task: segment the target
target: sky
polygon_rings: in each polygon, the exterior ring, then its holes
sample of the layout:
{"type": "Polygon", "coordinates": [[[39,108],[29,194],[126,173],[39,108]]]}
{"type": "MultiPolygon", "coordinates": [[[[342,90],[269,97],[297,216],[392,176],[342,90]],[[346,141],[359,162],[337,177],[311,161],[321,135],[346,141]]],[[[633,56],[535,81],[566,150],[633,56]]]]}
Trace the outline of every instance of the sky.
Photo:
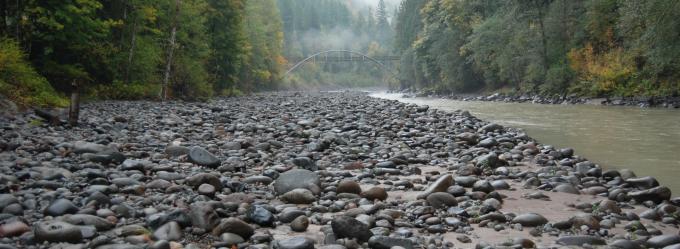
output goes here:
{"type": "MultiPolygon", "coordinates": [[[[378,4],[379,0],[347,0],[353,8],[354,9],[364,10],[371,6],[374,12],[378,4]]],[[[402,0],[385,0],[385,1],[387,8],[390,21],[391,19],[395,9],[397,8],[402,0]]]]}

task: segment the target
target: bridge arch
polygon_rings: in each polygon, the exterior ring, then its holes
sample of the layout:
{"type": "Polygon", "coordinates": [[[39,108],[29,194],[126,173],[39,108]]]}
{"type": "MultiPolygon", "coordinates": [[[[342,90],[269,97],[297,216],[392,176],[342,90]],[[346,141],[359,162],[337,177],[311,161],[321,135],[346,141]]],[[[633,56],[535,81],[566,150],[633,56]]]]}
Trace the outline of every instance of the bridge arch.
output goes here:
{"type": "Polygon", "coordinates": [[[350,50],[328,50],[319,52],[316,53],[311,55],[297,63],[292,67],[284,73],[283,77],[285,77],[308,61],[316,57],[317,56],[324,54],[333,53],[348,53],[362,56],[362,57],[367,59],[377,65],[384,70],[388,72],[392,75],[392,77],[396,78],[396,74],[385,66],[384,64],[377,60],[363,53],[350,50]]]}

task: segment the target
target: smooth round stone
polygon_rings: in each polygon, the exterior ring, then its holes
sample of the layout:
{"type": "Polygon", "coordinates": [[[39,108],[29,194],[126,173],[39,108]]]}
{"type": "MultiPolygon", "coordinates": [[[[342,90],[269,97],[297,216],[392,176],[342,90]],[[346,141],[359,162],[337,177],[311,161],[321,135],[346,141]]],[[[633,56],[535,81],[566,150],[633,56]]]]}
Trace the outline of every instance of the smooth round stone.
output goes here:
{"type": "Polygon", "coordinates": [[[553,189],[554,191],[558,192],[574,194],[580,195],[580,191],[577,188],[570,184],[565,183],[557,186],[553,189]]]}
{"type": "Polygon", "coordinates": [[[369,189],[365,191],[361,192],[360,196],[369,200],[379,200],[383,201],[387,199],[388,195],[385,189],[381,187],[376,186],[369,189]]]}
{"type": "Polygon", "coordinates": [[[284,194],[280,197],[280,199],[287,203],[298,204],[310,204],[315,201],[316,201],[316,198],[313,193],[309,190],[300,188],[301,189],[295,189],[288,192],[284,194]]]}
{"type": "Polygon", "coordinates": [[[412,249],[414,248],[413,243],[410,239],[401,238],[397,238],[377,235],[370,238],[368,243],[370,248],[377,249],[389,249],[397,247],[412,249]]]}
{"type": "Polygon", "coordinates": [[[154,231],[153,236],[158,240],[174,241],[178,241],[182,239],[183,235],[183,233],[182,229],[177,222],[172,221],[163,225],[154,231]]]}
{"type": "Polygon", "coordinates": [[[278,249],[314,249],[314,241],[308,238],[304,237],[295,237],[291,238],[274,241],[273,246],[273,248],[278,249]]]}
{"type": "Polygon", "coordinates": [[[680,244],[680,235],[674,234],[672,234],[667,235],[662,235],[651,237],[646,243],[648,247],[653,248],[662,248],[671,245],[676,244],[680,244]]]}
{"type": "Polygon", "coordinates": [[[548,223],[548,221],[546,218],[539,214],[533,213],[527,213],[516,216],[512,221],[514,223],[518,223],[524,226],[528,226],[532,227],[535,226],[539,226],[548,223]]]}
{"type": "Polygon", "coordinates": [[[196,146],[191,148],[190,152],[188,157],[190,161],[196,164],[203,166],[212,167],[216,167],[220,166],[221,162],[217,157],[203,148],[196,146]]]}
{"type": "Polygon", "coordinates": [[[251,206],[248,211],[247,215],[250,220],[255,223],[262,226],[270,226],[274,223],[275,219],[275,218],[271,212],[265,208],[261,206],[257,205],[253,206],[251,206]]]}
{"type": "Polygon", "coordinates": [[[0,237],[12,237],[19,236],[29,231],[30,231],[30,227],[26,224],[24,222],[18,221],[15,221],[11,222],[0,225],[0,237]]]}
{"type": "Polygon", "coordinates": [[[343,180],[339,182],[339,183],[336,190],[337,193],[345,193],[360,194],[362,191],[360,186],[356,181],[348,180],[343,180]]]}
{"type": "Polygon", "coordinates": [[[506,181],[502,180],[494,180],[496,181],[492,181],[491,184],[493,188],[493,189],[498,190],[503,190],[510,189],[510,186],[506,181]]]}
{"type": "Polygon", "coordinates": [[[290,224],[291,229],[296,232],[302,232],[306,231],[309,225],[309,220],[306,216],[302,215],[304,216],[300,216],[294,219],[290,224]]]}
{"type": "Polygon", "coordinates": [[[456,206],[457,204],[456,198],[452,195],[446,192],[438,192],[428,195],[426,199],[429,205],[435,208],[447,208],[452,206],[456,206]]]}
{"type": "Polygon", "coordinates": [[[356,238],[359,242],[364,242],[368,241],[373,234],[372,233],[367,225],[358,220],[348,216],[335,216],[331,222],[331,227],[333,231],[337,238],[356,238]]]}
{"type": "Polygon", "coordinates": [[[493,187],[488,181],[484,180],[479,180],[473,184],[472,189],[473,191],[477,191],[481,192],[488,193],[495,190],[494,189],[493,187]]]}
{"type": "Polygon", "coordinates": [[[313,186],[319,187],[320,183],[320,179],[317,173],[308,170],[302,169],[293,169],[281,174],[274,182],[274,187],[277,194],[281,195],[293,190],[301,188],[305,189],[309,189],[313,186]]]}
{"type": "Polygon", "coordinates": [[[237,245],[244,242],[246,241],[240,236],[236,234],[232,233],[223,233],[220,237],[221,241],[228,245],[237,245]]]}
{"type": "Polygon", "coordinates": [[[212,196],[215,194],[216,190],[214,186],[209,184],[204,184],[206,183],[202,184],[198,187],[198,193],[202,195],[211,196],[212,196]]]}
{"type": "Polygon", "coordinates": [[[61,216],[65,214],[74,214],[78,212],[79,208],[73,204],[70,200],[64,199],[58,199],[50,204],[48,208],[45,210],[45,214],[48,215],[56,217],[57,216],[61,216]]]}
{"type": "Polygon", "coordinates": [[[249,239],[254,233],[254,229],[252,226],[237,218],[232,217],[223,220],[219,225],[212,230],[214,236],[218,236],[224,233],[233,233],[238,235],[245,239],[249,239]]]}
{"type": "Polygon", "coordinates": [[[40,222],[34,226],[34,233],[36,241],[60,242],[79,243],[83,238],[81,231],[78,227],[65,222],[53,221],[47,222],[40,222]]]}

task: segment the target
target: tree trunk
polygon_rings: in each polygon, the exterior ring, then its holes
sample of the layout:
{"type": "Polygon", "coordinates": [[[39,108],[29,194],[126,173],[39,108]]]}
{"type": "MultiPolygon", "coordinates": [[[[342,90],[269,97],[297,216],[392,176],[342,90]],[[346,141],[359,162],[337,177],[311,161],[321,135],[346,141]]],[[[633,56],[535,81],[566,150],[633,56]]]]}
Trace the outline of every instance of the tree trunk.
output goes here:
{"type": "Polygon", "coordinates": [[[176,43],[177,21],[180,9],[180,0],[175,0],[175,13],[173,21],[170,40],[168,50],[168,56],[166,64],[165,73],[161,91],[161,101],[165,101],[167,97],[167,92],[168,84],[173,57],[174,50],[176,43]]]}
{"type": "Polygon", "coordinates": [[[69,108],[69,112],[68,121],[71,127],[74,127],[78,125],[79,113],[80,106],[79,103],[80,98],[79,85],[75,79],[72,84],[71,101],[70,107],[69,108]]]}
{"type": "Polygon", "coordinates": [[[134,51],[136,43],[136,36],[137,20],[135,17],[135,21],[133,23],[131,38],[130,47],[128,53],[128,57],[127,64],[125,70],[125,83],[128,84],[130,83],[130,69],[133,59],[134,55],[134,51]]]}
{"type": "Polygon", "coordinates": [[[4,35],[3,36],[7,35],[7,16],[8,12],[7,8],[8,8],[7,0],[1,0],[0,3],[0,35],[4,35]]]}
{"type": "Polygon", "coordinates": [[[548,66],[547,49],[547,40],[545,32],[544,21],[543,5],[539,3],[537,7],[538,9],[538,14],[539,14],[538,18],[541,35],[542,49],[542,54],[543,66],[545,70],[545,73],[547,73],[548,66]]]}
{"type": "Polygon", "coordinates": [[[20,29],[21,11],[20,0],[16,0],[16,10],[15,16],[16,14],[15,25],[15,38],[17,42],[21,43],[20,34],[20,29]]]}

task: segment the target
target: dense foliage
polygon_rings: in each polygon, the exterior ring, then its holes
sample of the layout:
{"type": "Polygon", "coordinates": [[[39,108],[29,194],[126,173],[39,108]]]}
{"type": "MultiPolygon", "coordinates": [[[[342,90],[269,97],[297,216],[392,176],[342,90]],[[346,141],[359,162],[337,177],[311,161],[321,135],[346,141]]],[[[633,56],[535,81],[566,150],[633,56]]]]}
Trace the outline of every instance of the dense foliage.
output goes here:
{"type": "Polygon", "coordinates": [[[484,0],[404,0],[400,7],[396,25],[395,48],[401,55],[400,72],[401,88],[415,88],[443,92],[461,92],[503,90],[519,92],[562,95],[573,94],[596,96],[629,95],[661,96],[677,94],[680,89],[680,9],[680,1],[670,0],[512,0],[506,1],[484,0]]]}
{"type": "Polygon", "coordinates": [[[229,94],[271,88],[278,76],[285,61],[281,55],[283,43],[282,27],[275,0],[254,1],[234,0],[133,0],[115,1],[93,0],[59,0],[33,1],[0,1],[0,35],[2,42],[0,71],[4,74],[2,91],[3,95],[11,95],[8,85],[23,86],[31,91],[47,91],[33,94],[46,96],[54,93],[52,87],[63,93],[71,92],[76,85],[94,97],[119,99],[160,98],[162,86],[167,86],[165,96],[172,98],[197,99],[205,98],[218,94],[229,94]]]}

